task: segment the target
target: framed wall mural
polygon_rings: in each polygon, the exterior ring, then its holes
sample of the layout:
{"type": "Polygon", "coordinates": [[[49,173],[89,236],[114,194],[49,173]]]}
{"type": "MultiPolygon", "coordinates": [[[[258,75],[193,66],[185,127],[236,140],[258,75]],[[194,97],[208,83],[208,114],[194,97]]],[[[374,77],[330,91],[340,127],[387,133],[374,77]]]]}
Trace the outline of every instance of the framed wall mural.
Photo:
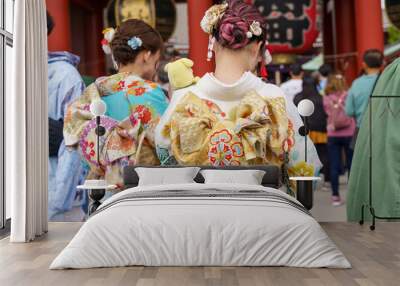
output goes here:
{"type": "Polygon", "coordinates": [[[158,30],[165,41],[169,39],[175,30],[176,20],[176,8],[173,0],[111,0],[106,7],[105,16],[105,22],[107,27],[116,27],[122,22],[128,19],[140,19],[147,23],[158,30]]]}

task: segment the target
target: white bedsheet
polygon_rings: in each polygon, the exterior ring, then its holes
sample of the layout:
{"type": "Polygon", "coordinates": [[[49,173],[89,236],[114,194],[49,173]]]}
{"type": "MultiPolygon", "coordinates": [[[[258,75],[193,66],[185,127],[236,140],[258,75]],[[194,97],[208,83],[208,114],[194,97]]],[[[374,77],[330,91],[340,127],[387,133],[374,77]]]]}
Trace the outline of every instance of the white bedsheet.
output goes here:
{"type": "Polygon", "coordinates": [[[214,198],[155,199],[124,201],[114,204],[116,200],[133,192],[164,190],[202,190],[206,189],[231,190],[265,190],[295,200],[278,190],[252,185],[202,184],[185,184],[131,188],[110,198],[101,206],[104,210],[90,218],[81,228],[74,238],[52,263],[49,269],[107,267],[135,265],[156,266],[279,266],[349,268],[350,264],[316,221],[310,216],[292,206],[260,199],[214,198]]]}

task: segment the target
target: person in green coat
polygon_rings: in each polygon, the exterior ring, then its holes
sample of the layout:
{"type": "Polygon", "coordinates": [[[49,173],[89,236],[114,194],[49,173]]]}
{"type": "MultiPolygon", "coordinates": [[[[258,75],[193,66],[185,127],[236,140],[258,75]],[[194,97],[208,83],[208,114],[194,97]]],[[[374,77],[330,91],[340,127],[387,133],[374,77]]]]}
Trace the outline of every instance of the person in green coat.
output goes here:
{"type": "MultiPolygon", "coordinates": [[[[400,59],[397,59],[384,70],[373,92],[373,96],[382,98],[373,99],[371,108],[372,136],[372,204],[375,209],[375,215],[383,217],[400,217],[400,211],[400,114],[400,59]],[[396,98],[385,98],[382,96],[396,96],[396,98]]],[[[361,205],[369,203],[369,161],[370,147],[369,143],[370,135],[370,106],[368,106],[363,117],[355,148],[349,183],[349,189],[347,197],[347,217],[348,221],[359,221],[361,218],[361,205]]],[[[365,220],[372,220],[368,207],[365,210],[365,220]]]]}

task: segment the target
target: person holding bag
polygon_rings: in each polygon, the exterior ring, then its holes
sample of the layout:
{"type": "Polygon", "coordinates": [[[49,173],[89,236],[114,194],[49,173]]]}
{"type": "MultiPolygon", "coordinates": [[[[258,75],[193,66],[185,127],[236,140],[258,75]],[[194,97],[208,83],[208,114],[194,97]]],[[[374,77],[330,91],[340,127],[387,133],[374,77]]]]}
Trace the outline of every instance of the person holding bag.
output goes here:
{"type": "Polygon", "coordinates": [[[342,200],[339,193],[339,179],[342,161],[342,152],[344,151],[346,159],[346,168],[350,171],[352,156],[353,153],[350,146],[355,129],[355,123],[354,119],[348,116],[345,111],[345,103],[347,96],[347,88],[345,78],[340,73],[336,73],[329,76],[325,92],[326,96],[324,96],[323,101],[324,110],[328,116],[327,124],[328,140],[328,152],[330,168],[330,176],[332,192],[332,206],[339,206],[343,204],[342,200]]]}

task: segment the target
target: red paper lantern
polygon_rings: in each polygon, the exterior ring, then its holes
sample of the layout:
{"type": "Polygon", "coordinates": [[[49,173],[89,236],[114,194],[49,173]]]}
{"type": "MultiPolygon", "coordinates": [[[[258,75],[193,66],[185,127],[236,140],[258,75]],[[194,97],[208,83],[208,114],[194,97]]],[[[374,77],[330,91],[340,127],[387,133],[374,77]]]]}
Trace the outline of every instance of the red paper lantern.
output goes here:
{"type": "Polygon", "coordinates": [[[269,50],[274,53],[302,53],[306,52],[312,48],[314,42],[318,36],[319,32],[317,28],[317,0],[253,0],[251,1],[267,19],[268,27],[268,32],[269,50]]]}

